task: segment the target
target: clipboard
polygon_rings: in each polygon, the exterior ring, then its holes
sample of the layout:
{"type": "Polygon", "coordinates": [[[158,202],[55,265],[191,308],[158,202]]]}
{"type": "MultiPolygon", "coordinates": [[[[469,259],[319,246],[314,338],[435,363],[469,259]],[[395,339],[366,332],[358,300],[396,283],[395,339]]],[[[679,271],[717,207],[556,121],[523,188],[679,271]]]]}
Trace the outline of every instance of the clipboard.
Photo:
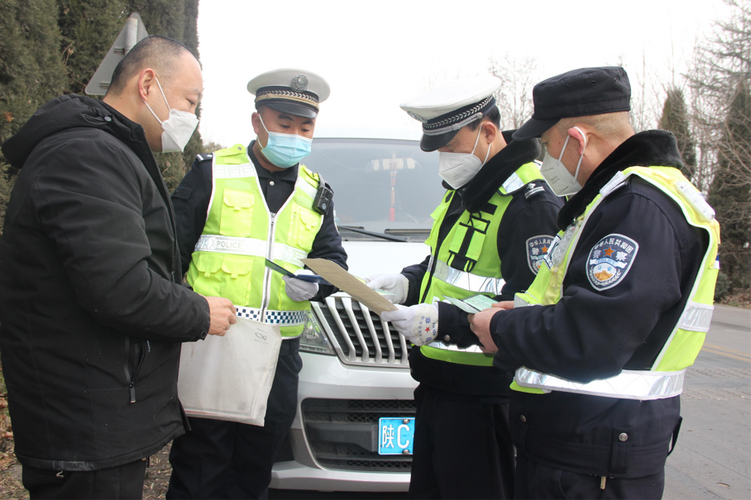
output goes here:
{"type": "Polygon", "coordinates": [[[324,259],[302,259],[303,263],[330,283],[339,288],[380,316],[385,311],[396,311],[398,308],[377,292],[368,287],[365,283],[355,276],[351,274],[334,262],[324,259]]]}
{"type": "Polygon", "coordinates": [[[278,265],[269,259],[265,259],[265,266],[285,276],[286,276],[308,282],[321,284],[326,285],[330,285],[330,283],[324,278],[318,275],[305,275],[307,274],[296,275],[288,270],[278,265]]]}

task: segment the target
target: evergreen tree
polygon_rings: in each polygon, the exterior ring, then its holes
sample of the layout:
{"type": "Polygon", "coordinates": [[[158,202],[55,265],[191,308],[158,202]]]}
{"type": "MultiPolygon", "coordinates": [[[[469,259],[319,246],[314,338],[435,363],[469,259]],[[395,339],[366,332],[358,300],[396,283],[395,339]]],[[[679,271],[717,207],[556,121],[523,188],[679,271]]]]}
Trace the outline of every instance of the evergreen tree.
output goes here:
{"type": "Polygon", "coordinates": [[[130,13],[125,11],[127,6],[125,0],[99,0],[95,2],[84,0],[57,0],[59,12],[58,23],[62,37],[61,44],[61,51],[66,65],[68,80],[65,93],[83,94],[86,86],[121,30],[130,13]]]}
{"type": "Polygon", "coordinates": [[[746,0],[724,0],[730,8],[728,19],[717,23],[716,31],[702,44],[698,45],[694,66],[686,77],[693,94],[692,104],[693,130],[698,140],[700,153],[695,178],[699,177],[703,188],[709,192],[709,203],[716,209],[716,218],[720,224],[722,241],[719,249],[722,271],[729,279],[731,288],[748,288],[751,284],[751,258],[749,246],[751,239],[751,211],[749,206],[751,193],[751,149],[749,81],[751,74],[751,4],[746,0]]]}
{"type": "Polygon", "coordinates": [[[732,287],[746,288],[751,286],[751,211],[751,134],[751,87],[745,75],[740,75],[735,89],[735,93],[729,106],[721,141],[718,145],[718,161],[714,171],[714,176],[709,195],[709,202],[715,208],[717,219],[721,226],[722,236],[722,243],[720,247],[720,256],[723,272],[729,277],[732,287]]]}
{"type": "MultiPolygon", "coordinates": [[[[13,135],[42,104],[63,92],[66,80],[64,67],[60,55],[60,35],[57,23],[57,10],[55,0],[0,0],[0,33],[0,127],[0,144],[13,135]]],[[[8,164],[0,152],[0,233],[13,180],[8,164]]]]}
{"type": "Polygon", "coordinates": [[[658,128],[672,132],[675,136],[677,141],[679,151],[682,157],[684,165],[681,169],[682,173],[689,179],[693,178],[696,162],[696,148],[695,143],[691,135],[689,125],[689,119],[682,89],[674,87],[668,90],[666,99],[664,105],[662,116],[659,121],[658,128]]]}
{"type": "MultiPolygon", "coordinates": [[[[129,0],[127,8],[128,12],[139,12],[149,34],[156,34],[171,37],[185,44],[197,55],[197,28],[198,0],[129,0]]],[[[186,171],[186,166],[190,166],[196,154],[203,151],[202,142],[200,135],[197,129],[186,147],[184,153],[157,154],[157,160],[169,189],[173,190],[180,182],[186,171]]],[[[200,107],[197,112],[200,119],[200,107]]]]}

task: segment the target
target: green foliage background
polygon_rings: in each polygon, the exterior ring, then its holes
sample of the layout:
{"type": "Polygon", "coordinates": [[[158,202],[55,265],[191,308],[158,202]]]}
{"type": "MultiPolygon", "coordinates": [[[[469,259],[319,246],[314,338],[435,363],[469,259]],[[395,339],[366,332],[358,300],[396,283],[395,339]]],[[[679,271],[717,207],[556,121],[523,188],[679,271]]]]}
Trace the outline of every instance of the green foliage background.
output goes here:
{"type": "MultiPolygon", "coordinates": [[[[198,12],[198,0],[96,0],[0,0],[0,63],[0,144],[13,135],[40,106],[49,100],[62,94],[75,93],[81,94],[132,12],[139,12],[149,34],[165,35],[181,41],[198,54],[197,16],[198,12]]],[[[196,130],[184,153],[157,154],[157,159],[169,189],[175,189],[195,155],[203,150],[200,134],[196,130]]],[[[0,229],[16,173],[0,153],[0,229]]]]}
{"type": "Polygon", "coordinates": [[[657,128],[670,131],[675,135],[677,142],[684,164],[681,170],[684,175],[687,179],[691,180],[693,176],[696,164],[696,145],[690,133],[690,120],[682,89],[673,87],[667,90],[667,95],[663,109],[663,113],[657,128]]]}

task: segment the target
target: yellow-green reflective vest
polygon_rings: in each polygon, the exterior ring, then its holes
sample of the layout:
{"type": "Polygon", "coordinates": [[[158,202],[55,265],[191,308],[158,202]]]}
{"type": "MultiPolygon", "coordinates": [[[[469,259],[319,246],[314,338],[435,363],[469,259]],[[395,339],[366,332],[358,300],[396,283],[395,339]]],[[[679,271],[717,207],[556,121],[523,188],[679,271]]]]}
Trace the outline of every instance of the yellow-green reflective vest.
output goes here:
{"type": "Polygon", "coordinates": [[[693,363],[702,346],[712,318],[714,290],[718,272],[717,253],[720,239],[719,225],[714,218],[714,212],[698,191],[677,169],[668,167],[631,167],[615,175],[601,190],[582,215],[554,240],[535,280],[528,290],[515,296],[515,306],[556,304],[562,296],[562,286],[571,256],[576,248],[579,238],[591,215],[608,195],[625,183],[630,176],[636,175],[658,188],[679,205],[687,221],[693,226],[705,230],[709,236],[709,244],[682,315],[650,370],[623,370],[618,376],[586,383],[577,383],[523,367],[517,370],[512,389],[524,392],[539,393],[558,391],[624,399],[652,400],[678,396],[682,391],[685,369],[693,363]]]}
{"type": "MultiPolygon", "coordinates": [[[[449,297],[462,299],[481,293],[492,297],[500,294],[503,284],[500,259],[497,244],[499,227],[506,209],[513,198],[512,194],[531,182],[543,179],[537,163],[531,162],[523,165],[510,176],[487,203],[494,208],[493,213],[483,212],[470,213],[465,210],[450,230],[443,242],[438,243],[438,235],[447,211],[456,191],[448,191],[443,201],[432,214],[434,221],[431,232],[425,243],[431,247],[431,257],[428,270],[423,279],[420,292],[421,302],[434,303],[449,297]]],[[[492,366],[493,355],[484,353],[476,346],[464,349],[438,341],[420,347],[420,351],[426,357],[442,361],[475,366],[492,366]]]]}
{"type": "Polygon", "coordinates": [[[301,260],[307,257],[324,218],[312,208],[319,181],[319,177],[300,164],[293,193],[276,214],[269,212],[255,169],[244,146],[236,145],[214,152],[212,168],[213,184],[206,223],[194,250],[186,279],[195,291],[206,296],[219,296],[231,300],[241,317],[280,326],[282,337],[294,337],[301,334],[310,306],[308,301],[298,302],[292,300],[285,294],[285,284],[280,274],[265,267],[266,257],[293,272],[303,267],[301,260]]]}

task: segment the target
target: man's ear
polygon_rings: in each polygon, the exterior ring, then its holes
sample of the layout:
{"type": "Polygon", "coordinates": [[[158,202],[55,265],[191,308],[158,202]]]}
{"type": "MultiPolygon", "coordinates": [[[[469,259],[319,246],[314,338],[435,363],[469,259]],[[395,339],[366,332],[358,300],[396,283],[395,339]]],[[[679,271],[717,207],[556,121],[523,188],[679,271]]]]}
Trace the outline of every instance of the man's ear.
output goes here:
{"type": "Polygon", "coordinates": [[[485,138],[489,144],[494,141],[499,131],[495,124],[490,121],[485,121],[481,123],[482,133],[485,138]]]}
{"type": "Polygon", "coordinates": [[[158,90],[155,71],[151,68],[145,68],[139,73],[138,80],[138,90],[140,97],[144,100],[146,100],[151,92],[158,90]]]}
{"type": "Polygon", "coordinates": [[[589,141],[587,134],[587,130],[583,125],[578,125],[572,127],[567,130],[568,135],[574,139],[578,141],[579,145],[578,151],[578,155],[582,155],[589,141]]]}
{"type": "Polygon", "coordinates": [[[251,116],[251,121],[254,132],[257,136],[259,134],[260,130],[264,130],[261,124],[261,120],[260,115],[258,112],[253,112],[251,116]]]}

